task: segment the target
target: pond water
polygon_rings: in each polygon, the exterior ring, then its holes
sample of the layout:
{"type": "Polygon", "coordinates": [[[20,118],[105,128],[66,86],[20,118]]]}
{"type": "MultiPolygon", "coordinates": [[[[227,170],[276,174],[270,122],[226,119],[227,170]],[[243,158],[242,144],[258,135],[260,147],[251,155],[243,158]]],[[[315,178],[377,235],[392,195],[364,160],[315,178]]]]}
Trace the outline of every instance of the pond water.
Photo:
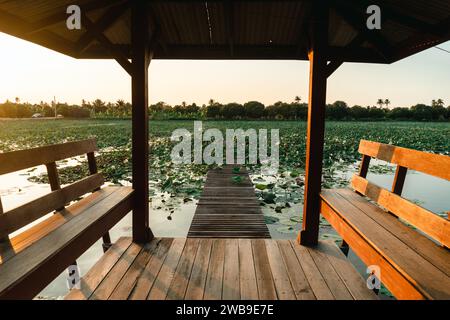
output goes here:
{"type": "MultiPolygon", "coordinates": [[[[150,203],[150,225],[156,237],[186,237],[198,200],[174,197],[167,193],[157,193],[150,203]]],[[[301,187],[296,188],[286,188],[277,193],[277,198],[275,202],[266,204],[262,207],[272,238],[281,239],[294,239],[301,226],[301,217],[303,196],[301,187]]],[[[438,214],[446,217],[446,211],[450,210],[450,182],[412,171],[407,174],[403,196],[438,214]]],[[[39,167],[37,168],[0,176],[0,195],[5,211],[39,197],[49,192],[50,188],[48,185],[29,182],[28,177],[43,172],[45,168],[39,167]]],[[[41,292],[38,298],[49,299],[55,299],[62,298],[68,291],[66,283],[66,273],[64,272],[41,292]]],[[[102,255],[101,239],[77,260],[81,274],[84,275],[102,255]]],[[[110,231],[112,242],[116,241],[120,236],[131,236],[131,215],[130,213],[110,231]]],[[[387,170],[381,173],[369,173],[368,179],[387,189],[391,187],[394,175],[392,170],[387,170]]],[[[339,240],[338,236],[325,220],[321,220],[320,238],[339,240]]],[[[334,171],[333,175],[340,181],[348,181],[355,170],[354,164],[343,171],[334,171]]],[[[365,266],[351,251],[348,256],[361,274],[365,276],[365,266]]],[[[265,177],[258,175],[251,175],[256,186],[269,183],[278,177],[265,177]]],[[[265,190],[256,190],[263,198],[265,190]]],[[[62,165],[71,165],[70,162],[62,165]]]]}

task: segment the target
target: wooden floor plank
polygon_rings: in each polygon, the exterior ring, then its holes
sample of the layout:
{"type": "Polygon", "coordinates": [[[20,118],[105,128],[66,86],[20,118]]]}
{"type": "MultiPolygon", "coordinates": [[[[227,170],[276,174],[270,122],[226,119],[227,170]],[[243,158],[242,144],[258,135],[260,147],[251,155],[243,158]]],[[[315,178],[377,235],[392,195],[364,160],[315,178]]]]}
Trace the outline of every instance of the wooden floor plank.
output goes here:
{"type": "Polygon", "coordinates": [[[130,246],[120,258],[118,262],[114,266],[108,274],[89,298],[91,300],[105,300],[109,298],[113,291],[142,249],[141,245],[134,243],[133,242],[130,246]]]}
{"type": "Polygon", "coordinates": [[[355,300],[371,300],[378,299],[373,290],[368,288],[364,280],[354,267],[352,266],[344,255],[333,241],[321,241],[318,246],[318,249],[325,254],[330,263],[336,271],[340,277],[355,300]]]}
{"type": "Polygon", "coordinates": [[[277,240],[278,245],[287,270],[290,281],[294,291],[295,295],[298,300],[315,300],[316,298],[311,287],[310,286],[302,268],[290,244],[289,240],[277,240]]]}
{"type": "Polygon", "coordinates": [[[309,248],[299,245],[292,240],[250,239],[186,239],[158,238],[154,239],[144,246],[132,243],[130,238],[121,238],[99,261],[94,268],[90,270],[82,280],[90,290],[83,293],[72,291],[65,299],[115,299],[119,300],[132,299],[180,299],[197,300],[243,299],[247,300],[302,299],[375,299],[374,295],[364,290],[365,282],[334,244],[321,241],[317,247],[309,248]]]}
{"type": "Polygon", "coordinates": [[[182,253],[187,239],[176,238],[178,239],[174,239],[164,262],[156,279],[155,280],[148,296],[148,300],[162,300],[166,299],[167,294],[171,284],[182,253]]]}
{"type": "Polygon", "coordinates": [[[351,300],[353,299],[351,294],[337,273],[334,269],[330,262],[324,254],[318,250],[315,246],[314,248],[307,248],[316,265],[326,282],[332,293],[337,300],[351,300]]]}
{"type": "Polygon", "coordinates": [[[210,262],[211,251],[213,240],[211,239],[201,239],[200,242],[195,259],[194,264],[185,297],[186,300],[199,300],[203,299],[208,271],[208,267],[210,262]]]}
{"type": "Polygon", "coordinates": [[[327,284],[325,280],[318,269],[307,248],[299,244],[295,240],[291,240],[290,242],[293,249],[301,266],[304,271],[306,277],[315,295],[318,300],[334,300],[335,298],[327,284]]]}
{"type": "Polygon", "coordinates": [[[67,300],[83,300],[88,299],[117,262],[125,251],[128,249],[131,244],[131,238],[126,237],[122,237],[108,249],[108,250],[82,278],[80,281],[80,289],[72,289],[65,298],[67,300]]]}
{"type": "Polygon", "coordinates": [[[159,243],[156,251],[149,261],[138,279],[136,284],[129,297],[130,300],[146,300],[149,293],[155,281],[166,258],[170,248],[173,242],[173,238],[163,238],[159,243]]]}
{"type": "Polygon", "coordinates": [[[240,290],[239,263],[239,244],[238,239],[227,239],[225,245],[224,275],[222,295],[222,300],[240,300],[240,290]]]}
{"type": "Polygon", "coordinates": [[[187,239],[182,255],[179,262],[173,279],[169,289],[167,295],[166,299],[171,300],[180,300],[184,298],[191,274],[197,251],[198,247],[199,241],[198,239],[187,239]]]}
{"type": "Polygon", "coordinates": [[[259,298],[262,300],[277,300],[277,293],[275,287],[274,282],[271,271],[268,257],[264,240],[260,239],[256,239],[252,241],[253,256],[255,265],[256,277],[257,281],[259,298]]]}
{"type": "Polygon", "coordinates": [[[206,282],[204,296],[204,300],[219,300],[222,298],[223,278],[224,267],[225,247],[225,239],[214,239],[212,249],[209,267],[206,282]]]}
{"type": "Polygon", "coordinates": [[[111,300],[127,300],[142,272],[150,259],[155,252],[158,246],[161,239],[153,239],[151,242],[146,244],[131,265],[109,298],[111,300]]]}
{"type": "Polygon", "coordinates": [[[239,239],[239,262],[240,290],[241,300],[256,300],[259,298],[258,291],[254,261],[252,246],[251,240],[247,239],[239,239]]]}
{"type": "Polygon", "coordinates": [[[265,242],[269,263],[273,277],[274,282],[277,293],[278,299],[283,300],[295,300],[296,298],[294,291],[291,284],[290,279],[287,272],[285,264],[276,241],[266,240],[265,242]]]}

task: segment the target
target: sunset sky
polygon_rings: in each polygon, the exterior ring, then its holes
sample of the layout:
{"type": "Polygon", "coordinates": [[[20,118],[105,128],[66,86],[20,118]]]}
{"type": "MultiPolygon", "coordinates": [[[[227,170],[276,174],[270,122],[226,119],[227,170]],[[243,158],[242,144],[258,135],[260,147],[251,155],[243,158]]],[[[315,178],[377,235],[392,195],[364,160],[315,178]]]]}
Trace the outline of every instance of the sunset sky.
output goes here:
{"type": "MultiPolygon", "coordinates": [[[[308,83],[308,62],[302,61],[183,61],[154,60],[150,66],[150,104],[161,100],[171,104],[177,104],[183,101],[200,104],[207,103],[210,98],[223,102],[244,102],[257,99],[267,105],[279,101],[292,101],[296,95],[307,101],[308,83]]],[[[37,103],[42,100],[50,102],[55,95],[58,101],[79,104],[82,99],[91,100],[98,98],[108,101],[115,101],[119,99],[130,101],[131,83],[129,75],[113,60],[77,60],[5,34],[0,33],[0,102],[18,97],[23,101],[37,103]]],[[[430,103],[432,99],[441,98],[450,106],[450,54],[432,47],[426,51],[390,65],[362,64],[344,64],[328,80],[328,102],[343,100],[352,105],[375,105],[378,98],[388,98],[392,103],[391,107],[403,106],[408,107],[417,103],[430,103]]],[[[450,41],[439,46],[450,51],[450,41]]]]}

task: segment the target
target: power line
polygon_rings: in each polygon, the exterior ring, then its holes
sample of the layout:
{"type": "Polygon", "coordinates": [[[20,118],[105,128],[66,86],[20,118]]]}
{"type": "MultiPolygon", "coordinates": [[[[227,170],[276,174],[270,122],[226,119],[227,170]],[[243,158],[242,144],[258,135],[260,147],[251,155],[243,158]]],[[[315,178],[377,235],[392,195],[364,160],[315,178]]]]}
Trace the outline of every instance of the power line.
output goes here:
{"type": "Polygon", "coordinates": [[[440,47],[435,46],[434,48],[438,49],[445,52],[450,54],[450,51],[440,47]]]}

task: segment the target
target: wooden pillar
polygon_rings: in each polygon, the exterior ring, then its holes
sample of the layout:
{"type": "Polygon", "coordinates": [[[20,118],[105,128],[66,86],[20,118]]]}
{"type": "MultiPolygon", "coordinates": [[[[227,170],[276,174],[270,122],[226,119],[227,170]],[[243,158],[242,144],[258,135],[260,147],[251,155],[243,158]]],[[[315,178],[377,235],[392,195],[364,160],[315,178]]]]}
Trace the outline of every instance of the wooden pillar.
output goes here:
{"type": "Polygon", "coordinates": [[[133,241],[141,243],[145,243],[153,238],[149,225],[149,174],[148,170],[149,148],[148,141],[149,137],[148,124],[148,66],[151,59],[149,49],[149,32],[147,10],[146,5],[144,1],[134,1],[131,10],[131,33],[132,55],[132,163],[133,169],[132,174],[134,194],[133,219],[133,241]]]}
{"type": "Polygon", "coordinates": [[[328,32],[329,6],[325,3],[317,1],[313,3],[313,14],[311,26],[311,43],[308,56],[310,63],[309,96],[306,150],[306,172],[304,197],[303,220],[302,230],[299,235],[299,242],[303,245],[314,246],[318,241],[320,216],[320,202],[319,195],[321,188],[325,118],[326,93],[327,81],[327,60],[328,32]]]}

